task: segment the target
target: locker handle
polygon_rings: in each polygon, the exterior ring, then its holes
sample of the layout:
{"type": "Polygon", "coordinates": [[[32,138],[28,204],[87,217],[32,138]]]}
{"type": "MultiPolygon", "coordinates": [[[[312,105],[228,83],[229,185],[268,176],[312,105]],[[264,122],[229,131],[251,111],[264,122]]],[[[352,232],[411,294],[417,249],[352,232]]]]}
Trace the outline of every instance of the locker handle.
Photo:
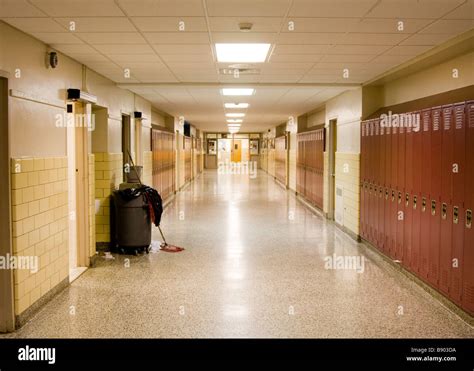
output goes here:
{"type": "Polygon", "coordinates": [[[434,217],[436,214],[436,202],[437,201],[433,200],[431,202],[431,213],[434,217]]]}
{"type": "Polygon", "coordinates": [[[392,192],[391,199],[393,203],[395,199],[395,193],[392,189],[392,192]]]}
{"type": "Polygon", "coordinates": [[[445,220],[447,216],[447,205],[448,204],[444,203],[442,205],[442,214],[441,216],[443,220],[445,220]]]}
{"type": "Polygon", "coordinates": [[[385,199],[388,200],[389,193],[388,190],[385,190],[385,199]]]}
{"type": "Polygon", "coordinates": [[[459,220],[459,210],[458,206],[455,206],[453,209],[453,222],[454,224],[458,224],[459,220]]]}
{"type": "Polygon", "coordinates": [[[408,207],[409,205],[409,195],[410,194],[406,193],[405,202],[405,206],[408,207]]]}
{"type": "Polygon", "coordinates": [[[382,187],[380,187],[379,192],[379,198],[383,198],[383,191],[382,187]]]}
{"type": "Polygon", "coordinates": [[[417,196],[414,196],[413,199],[413,209],[416,210],[417,208],[417,196]]]}
{"type": "Polygon", "coordinates": [[[422,212],[425,212],[426,210],[426,199],[424,196],[422,199],[422,212]]]}
{"type": "Polygon", "coordinates": [[[468,210],[470,209],[466,210],[466,227],[470,229],[472,226],[472,210],[468,210]]]}
{"type": "Polygon", "coordinates": [[[398,204],[401,204],[402,199],[402,195],[401,192],[398,192],[398,204]]]}

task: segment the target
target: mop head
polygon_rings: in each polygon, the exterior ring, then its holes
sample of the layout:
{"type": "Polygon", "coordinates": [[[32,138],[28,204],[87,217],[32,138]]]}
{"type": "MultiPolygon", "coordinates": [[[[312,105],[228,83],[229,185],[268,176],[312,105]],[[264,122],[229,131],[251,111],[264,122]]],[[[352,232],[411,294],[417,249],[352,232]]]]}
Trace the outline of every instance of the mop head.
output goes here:
{"type": "Polygon", "coordinates": [[[170,253],[180,252],[186,249],[173,245],[168,244],[166,243],[162,243],[160,246],[160,250],[166,252],[172,252],[170,253]]]}

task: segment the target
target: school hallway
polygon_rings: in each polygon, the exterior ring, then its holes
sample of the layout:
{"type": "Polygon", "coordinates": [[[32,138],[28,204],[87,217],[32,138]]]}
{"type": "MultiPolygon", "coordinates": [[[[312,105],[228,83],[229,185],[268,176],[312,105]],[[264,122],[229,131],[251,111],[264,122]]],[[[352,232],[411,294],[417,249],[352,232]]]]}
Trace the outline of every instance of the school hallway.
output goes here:
{"type": "Polygon", "coordinates": [[[162,228],[169,242],[187,248],[181,253],[166,253],[158,250],[159,232],[154,228],[154,247],[149,255],[134,256],[114,254],[112,260],[101,257],[93,268],[89,269],[59,294],[17,332],[2,336],[24,338],[199,338],[223,337],[360,338],[429,338],[474,337],[474,329],[404,275],[387,264],[380,257],[352,239],[334,225],[306,206],[261,170],[256,174],[219,174],[214,171],[205,171],[171,201],[163,215],[162,228]],[[352,269],[327,269],[325,257],[335,256],[358,256],[364,259],[363,271],[352,269]]]}

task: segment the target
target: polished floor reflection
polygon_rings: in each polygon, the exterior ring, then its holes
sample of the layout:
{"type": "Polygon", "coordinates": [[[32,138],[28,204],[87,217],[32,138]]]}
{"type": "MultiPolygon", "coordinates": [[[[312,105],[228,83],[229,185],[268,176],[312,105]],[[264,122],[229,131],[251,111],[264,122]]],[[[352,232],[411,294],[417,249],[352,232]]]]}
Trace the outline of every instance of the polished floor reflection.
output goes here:
{"type": "Polygon", "coordinates": [[[97,267],[88,270],[52,301],[28,324],[11,336],[28,337],[311,337],[319,338],[338,337],[474,337],[474,330],[410,280],[371,254],[325,219],[310,212],[294,196],[277,185],[272,178],[261,172],[253,180],[247,175],[231,175],[207,171],[180,194],[165,211],[162,226],[169,242],[187,248],[184,252],[175,254],[160,252],[155,247],[150,255],[135,257],[118,255],[111,259],[101,258],[97,267]],[[340,257],[341,261],[328,265],[328,257],[340,257]],[[364,262],[362,270],[345,262],[364,262]]]}

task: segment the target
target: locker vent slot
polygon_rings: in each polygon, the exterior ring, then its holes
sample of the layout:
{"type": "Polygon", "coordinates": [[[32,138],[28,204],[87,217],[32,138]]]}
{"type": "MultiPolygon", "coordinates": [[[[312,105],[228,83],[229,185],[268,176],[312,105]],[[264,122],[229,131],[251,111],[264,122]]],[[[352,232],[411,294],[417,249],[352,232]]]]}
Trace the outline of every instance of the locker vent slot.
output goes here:
{"type": "Polygon", "coordinates": [[[426,199],[424,196],[422,199],[422,212],[425,212],[426,210],[426,199]]]}
{"type": "Polygon", "coordinates": [[[417,196],[414,196],[413,201],[413,209],[416,210],[417,208],[417,196]]]}
{"type": "Polygon", "coordinates": [[[436,214],[436,202],[437,201],[433,200],[431,202],[431,213],[434,217],[436,214]]]}
{"type": "Polygon", "coordinates": [[[442,205],[442,213],[441,215],[443,220],[445,220],[447,216],[447,205],[448,204],[444,203],[442,205]]]}
{"type": "Polygon", "coordinates": [[[402,195],[400,191],[398,194],[398,204],[401,204],[402,200],[402,195]]]}
{"type": "Polygon", "coordinates": [[[469,228],[469,230],[472,226],[472,210],[466,210],[466,228],[469,228]]]}
{"type": "Polygon", "coordinates": [[[453,222],[454,224],[458,224],[459,220],[459,210],[458,206],[455,206],[453,209],[453,222]]]}
{"type": "Polygon", "coordinates": [[[409,205],[409,195],[407,192],[405,200],[405,206],[408,207],[409,205]]]}

